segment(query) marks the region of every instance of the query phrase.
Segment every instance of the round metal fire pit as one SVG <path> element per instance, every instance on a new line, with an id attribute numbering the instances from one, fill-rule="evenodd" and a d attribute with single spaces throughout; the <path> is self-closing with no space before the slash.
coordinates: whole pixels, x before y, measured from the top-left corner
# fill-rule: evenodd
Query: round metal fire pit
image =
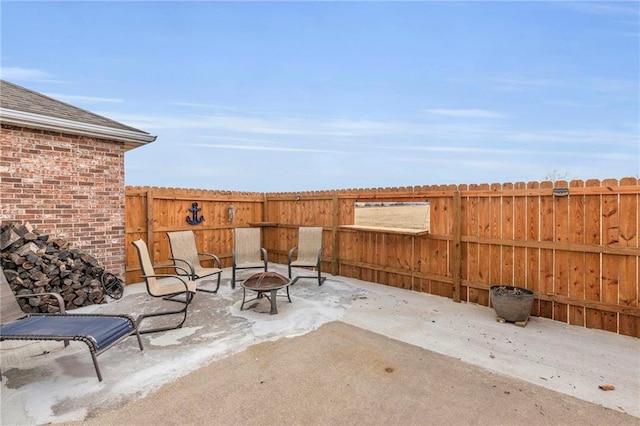
<path id="1" fill-rule="evenodd" d="M 270 315 L 277 314 L 277 308 L 276 299 L 278 289 L 287 288 L 287 297 L 290 303 L 291 301 L 288 288 L 292 281 L 288 278 L 275 272 L 261 272 L 251 276 L 242 282 L 243 292 L 243 299 L 240 310 L 243 310 L 245 304 L 251 301 L 264 297 L 270 300 L 271 306 Z M 248 300 L 246 300 L 246 289 L 257 292 L 256 298 Z"/>

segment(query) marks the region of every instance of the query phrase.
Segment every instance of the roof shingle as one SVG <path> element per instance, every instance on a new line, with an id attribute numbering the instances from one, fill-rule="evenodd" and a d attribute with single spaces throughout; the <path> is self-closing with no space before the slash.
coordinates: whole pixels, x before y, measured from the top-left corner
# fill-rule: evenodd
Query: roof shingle
<path id="1" fill-rule="evenodd" d="M 18 111 L 77 122 L 144 134 L 148 133 L 85 110 L 57 100 L 44 95 L 6 81 L 0 79 L 0 108 Z"/>

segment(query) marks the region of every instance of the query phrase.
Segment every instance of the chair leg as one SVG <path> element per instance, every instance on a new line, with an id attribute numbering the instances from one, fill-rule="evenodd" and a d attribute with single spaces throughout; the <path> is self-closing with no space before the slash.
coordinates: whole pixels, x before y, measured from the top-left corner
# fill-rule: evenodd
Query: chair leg
<path id="1" fill-rule="evenodd" d="M 246 294 L 246 290 L 243 286 L 243 297 L 240 310 L 242 311 L 245 303 Z"/>
<path id="2" fill-rule="evenodd" d="M 318 282 L 320 287 L 326 279 L 326 277 L 322 277 L 321 274 L 321 263 L 319 260 L 317 265 L 318 277 Z"/>
<path id="3" fill-rule="evenodd" d="M 235 289 L 236 285 L 236 281 L 235 283 L 236 277 L 236 268 L 234 264 L 232 267 L 232 275 L 231 288 L 234 289 Z"/>
<path id="4" fill-rule="evenodd" d="M 182 320 L 178 325 L 173 326 L 161 327 L 139 331 L 140 334 L 146 334 L 177 329 L 181 328 L 186 320 L 186 309 L 182 311 L 169 312 L 150 314 L 143 315 L 138 318 L 138 326 L 140 326 L 143 320 L 150 317 L 154 317 L 167 315 L 184 313 Z"/>
<path id="5" fill-rule="evenodd" d="M 183 303 L 185 303 L 184 308 L 180 310 L 176 311 L 170 311 L 144 314 L 138 317 L 137 323 L 138 333 L 141 334 L 145 334 L 158 332 L 171 330 L 181 328 L 186 320 L 187 316 L 187 310 L 190 302 L 192 298 L 192 294 L 190 292 L 187 296 L 187 301 L 185 302 L 175 300 L 171 299 L 165 299 Z M 140 330 L 140 326 L 143 320 L 147 318 L 154 317 L 164 316 L 169 315 L 176 315 L 178 314 L 183 314 L 181 322 L 175 326 L 171 326 L 161 327 L 150 329 L 144 330 Z"/>
<path id="6" fill-rule="evenodd" d="M 94 366 L 99 382 L 103 381 L 100 369 L 98 363 L 96 353 L 92 350 L 90 350 Z"/>
<path id="7" fill-rule="evenodd" d="M 218 276 L 216 289 L 214 290 L 210 290 L 202 288 L 198 288 L 195 290 L 208 293 L 217 293 L 219 289 L 221 280 L 221 272 L 217 274 Z"/>
<path id="8" fill-rule="evenodd" d="M 145 350 L 144 349 L 142 341 L 140 335 L 139 331 L 136 325 L 135 333 L 138 343 L 139 346 L 141 351 Z"/>

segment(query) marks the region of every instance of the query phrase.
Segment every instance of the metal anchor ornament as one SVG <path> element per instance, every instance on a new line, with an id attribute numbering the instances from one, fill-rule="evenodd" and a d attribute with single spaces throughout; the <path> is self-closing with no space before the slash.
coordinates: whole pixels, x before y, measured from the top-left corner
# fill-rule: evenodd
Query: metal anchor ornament
<path id="1" fill-rule="evenodd" d="M 188 210 L 192 212 L 192 217 L 188 216 L 186 217 L 186 221 L 191 225 L 197 225 L 201 223 L 205 220 L 203 216 L 201 216 L 198 218 L 197 214 L 201 209 L 202 208 L 198 208 L 198 203 L 194 202 L 191 209 Z"/>

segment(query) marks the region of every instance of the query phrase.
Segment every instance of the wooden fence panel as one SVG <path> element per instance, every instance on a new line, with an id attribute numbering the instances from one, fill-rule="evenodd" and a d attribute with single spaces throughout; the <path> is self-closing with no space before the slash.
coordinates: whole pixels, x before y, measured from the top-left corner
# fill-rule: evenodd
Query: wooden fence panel
<path id="1" fill-rule="evenodd" d="M 636 194 L 622 194 L 620 198 L 619 244 L 621 247 L 634 248 L 640 248 L 640 234 L 638 229 L 640 218 L 640 195 Z M 621 259 L 620 272 L 620 286 L 618 300 L 618 304 L 622 306 L 639 307 L 640 295 L 639 289 L 640 271 L 639 256 L 625 256 Z M 620 314 L 619 323 L 619 333 L 626 335 L 636 336 L 640 335 L 640 317 L 624 314 Z M 637 179 L 628 178 L 620 181 L 621 185 L 633 185 Z"/>
<path id="2" fill-rule="evenodd" d="M 589 194 L 585 196 L 585 244 L 601 245 L 601 198 L 600 194 Z M 596 253 L 586 253 L 586 264 L 585 268 L 586 274 L 586 281 L 585 296 L 587 301 L 601 302 L 601 282 L 600 255 Z M 585 314 L 585 325 L 590 328 L 596 328 L 601 329 L 603 321 L 601 310 L 587 307 Z M 589 188 L 593 188 L 600 187 L 600 182 L 596 180 L 588 180 L 585 185 Z"/>
<path id="3" fill-rule="evenodd" d="M 515 201 L 513 196 L 506 195 L 501 197 L 501 239 L 514 240 L 514 205 Z M 500 283 L 506 285 L 513 285 L 515 272 L 514 257 L 514 246 L 506 244 L 501 247 L 501 256 L 502 260 L 500 270 Z M 514 185 L 508 183 L 503 185 L 503 191 L 510 192 L 514 189 Z"/>
<path id="4" fill-rule="evenodd" d="M 537 195 L 532 195 L 527 198 L 527 241 L 531 244 L 539 241 L 540 229 L 540 199 Z M 527 248 L 527 284 L 526 288 L 536 292 L 540 292 L 540 247 L 535 245 Z M 532 309 L 533 315 L 540 316 L 540 300 L 535 299 Z M 528 190 L 535 192 L 539 187 L 539 182 L 531 182 L 527 184 Z"/>
<path id="5" fill-rule="evenodd" d="M 553 214 L 554 200 L 551 194 L 547 195 L 541 195 L 539 199 L 540 205 L 540 228 L 539 241 L 546 242 L 553 242 L 554 238 L 554 212 Z M 545 294 L 553 294 L 554 278 L 554 250 L 551 248 L 542 248 L 540 252 L 540 286 L 539 291 Z M 553 302 L 545 300 L 540 300 L 540 316 L 547 318 L 553 318 Z M 553 186 L 552 182 L 541 182 L 540 188 L 548 188 L 550 193 Z"/>
<path id="6" fill-rule="evenodd" d="M 469 286 L 465 284 L 469 281 L 469 270 L 468 266 L 470 261 L 470 256 L 469 252 L 470 244 L 466 242 L 461 242 L 460 257 L 460 274 L 461 284 L 459 297 L 461 302 L 467 302 L 469 299 Z M 469 211 L 472 207 L 469 197 L 460 196 L 460 204 L 459 223 L 461 236 L 464 235 L 469 235 L 469 225 L 468 220 L 471 216 Z M 468 189 L 468 185 L 460 185 L 457 190 L 461 192 Z"/>
<path id="7" fill-rule="evenodd" d="M 131 242 L 140 238 L 146 241 L 149 248 L 149 253 L 155 265 L 170 265 L 171 250 L 166 233 L 172 231 L 193 230 L 199 251 L 213 253 L 219 256 L 225 268 L 230 266 L 231 251 L 233 247 L 233 228 L 249 226 L 250 222 L 260 220 L 264 195 L 260 193 L 242 193 L 236 192 L 167 188 L 127 187 L 125 193 L 125 215 L 126 219 L 125 242 L 125 257 L 126 267 L 125 282 L 130 283 L 141 282 L 141 276 L 137 254 Z M 187 217 L 193 218 L 193 202 L 198 202 L 197 218 L 204 217 L 204 221 L 197 225 L 190 225 L 187 221 Z M 205 260 L 202 264 L 211 265 L 211 261 Z"/>
<path id="8" fill-rule="evenodd" d="M 604 239 L 603 244 L 610 247 L 619 245 L 619 209 L 618 202 L 619 196 L 616 194 L 608 195 L 606 194 L 602 196 L 602 230 Z M 619 286 L 619 272 L 620 262 L 622 257 L 615 255 L 603 254 L 601 262 L 602 266 L 602 284 L 601 301 L 607 303 L 617 304 L 618 300 Z M 603 329 L 610 331 L 617 331 L 617 317 L 614 313 L 606 312 L 602 312 L 603 324 Z M 603 182 L 603 186 L 617 186 L 617 180 L 607 180 Z"/>
<path id="9" fill-rule="evenodd" d="M 559 196 L 554 198 L 554 242 L 568 243 L 571 224 L 569 217 L 569 196 Z M 565 250 L 555 250 L 553 294 L 568 297 L 568 285 L 570 262 L 569 264 L 570 253 Z M 568 322 L 568 305 L 564 303 L 553 302 L 553 319 L 559 321 L 564 322 Z M 556 188 L 568 188 L 568 183 L 565 181 L 557 181 L 554 186 Z"/>
<path id="10" fill-rule="evenodd" d="M 490 276 L 492 268 L 491 255 L 491 248 L 490 244 L 479 244 L 479 268 L 478 275 L 480 287 L 478 291 L 476 303 L 488 306 L 489 302 L 489 294 L 488 289 L 491 285 Z M 480 197 L 478 209 L 478 235 L 481 240 L 491 238 L 491 196 L 486 197 Z M 479 186 L 481 190 L 489 190 L 489 184 L 483 184 Z"/>
<path id="11" fill-rule="evenodd" d="M 426 277 L 429 269 L 428 260 L 430 251 L 429 248 L 430 240 L 423 238 L 417 238 L 414 242 L 414 254 L 415 274 L 412 290 L 425 293 L 430 293 L 430 280 Z"/>
<path id="12" fill-rule="evenodd" d="M 467 216 L 463 218 L 463 234 L 473 238 L 479 238 L 479 197 L 475 196 L 468 196 L 468 205 Z M 476 242 L 470 242 L 466 244 L 468 248 L 468 260 L 467 265 L 468 283 L 480 282 L 480 244 Z M 480 299 L 480 291 L 473 286 L 469 285 L 467 301 L 474 303 L 479 303 Z M 471 191 L 480 189 L 479 185 L 470 185 L 469 190 Z M 469 225 L 465 233 L 465 224 Z"/>
<path id="13" fill-rule="evenodd" d="M 219 254 L 224 267 L 229 267 L 235 227 L 260 226 L 271 262 L 285 264 L 288 250 L 296 244 L 299 226 L 323 226 L 323 271 L 387 285 L 458 299 L 457 290 L 461 301 L 489 305 L 489 286 L 497 284 L 514 285 L 534 290 L 537 295 L 532 314 L 568 323 L 640 337 L 640 305 L 638 284 L 640 272 L 640 239 L 639 234 L 640 185 L 635 177 L 621 180 L 511 183 L 360 189 L 334 191 L 268 194 L 162 188 L 128 187 L 126 193 L 126 283 L 139 282 L 138 256 L 130 243 L 139 237 L 147 241 L 155 264 L 169 263 L 170 251 L 165 232 L 192 229 L 200 250 Z M 430 201 L 430 232 L 418 233 L 354 227 L 355 203 L 360 201 L 391 202 Z M 205 219 L 201 225 L 191 226 L 185 221 L 195 201 Z M 569 191 L 553 192 L 553 187 Z"/>
<path id="14" fill-rule="evenodd" d="M 516 241 L 527 241 L 527 198 L 524 196 L 514 196 L 513 205 L 513 233 L 512 238 Z M 513 247 L 513 272 L 512 285 L 524 288 L 528 287 L 527 276 L 527 248 L 523 247 Z M 526 189 L 526 183 L 520 182 L 515 184 L 514 189 L 521 192 Z"/>
<path id="15" fill-rule="evenodd" d="M 568 256 L 568 294 L 571 299 L 584 300 L 585 296 L 585 269 L 586 257 L 584 252 L 571 251 Z M 570 224 L 569 229 L 568 242 L 572 244 L 581 245 L 585 244 L 585 197 L 582 193 L 577 195 L 569 195 L 570 212 L 569 216 Z M 568 322 L 571 324 L 583 326 L 585 322 L 585 309 L 581 306 L 570 306 Z M 584 182 L 580 180 L 575 180 L 570 182 L 570 191 L 584 187 Z"/>
<path id="16" fill-rule="evenodd" d="M 502 237 L 502 227 L 503 197 L 499 195 L 489 197 L 489 237 L 493 240 L 500 240 Z M 488 280 L 487 288 L 488 286 L 503 284 L 502 279 L 502 245 L 496 244 L 491 244 L 487 247 L 490 258 Z M 497 194 L 501 194 L 501 185 L 493 183 L 490 187 L 492 192 Z"/>

